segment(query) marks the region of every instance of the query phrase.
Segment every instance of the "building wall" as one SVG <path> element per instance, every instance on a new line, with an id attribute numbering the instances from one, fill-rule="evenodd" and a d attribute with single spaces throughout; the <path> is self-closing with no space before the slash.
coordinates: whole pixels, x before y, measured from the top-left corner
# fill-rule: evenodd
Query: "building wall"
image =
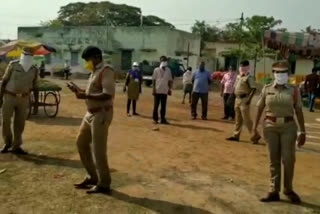
<path id="1" fill-rule="evenodd" d="M 215 64 L 212 63 L 208 64 L 209 69 L 215 70 L 216 61 L 219 61 L 220 68 L 224 68 L 225 62 L 225 57 L 221 56 L 222 53 L 226 52 L 231 49 L 235 49 L 239 47 L 239 45 L 235 43 L 217 42 L 215 43 L 208 43 L 207 42 L 205 51 L 204 51 L 206 59 L 209 63 L 210 59 L 214 58 Z M 265 60 L 263 59 L 258 60 L 256 66 L 256 73 L 259 74 L 263 74 L 265 73 L 270 76 L 272 73 L 272 65 L 275 61 L 275 59 L 270 58 L 266 57 Z M 304 59 L 299 59 L 297 60 L 296 69 L 296 75 L 305 75 L 310 73 L 314 65 L 313 61 L 312 60 Z M 253 72 L 254 70 L 254 60 L 250 60 L 251 71 Z"/>
<path id="2" fill-rule="evenodd" d="M 82 66 L 83 62 L 80 58 L 81 53 L 87 46 L 92 45 L 98 46 L 104 51 L 106 60 L 111 62 L 116 69 L 121 69 L 122 50 L 132 50 L 132 61 L 140 62 L 144 60 L 153 61 L 158 61 L 161 55 L 165 55 L 176 58 L 185 58 L 187 54 L 188 43 L 190 43 L 190 52 L 194 53 L 198 58 L 200 51 L 200 37 L 194 35 L 189 33 L 165 27 L 103 27 L 72 27 L 56 28 L 34 27 L 22 27 L 18 29 L 18 37 L 19 39 L 40 41 L 56 48 L 58 53 L 52 54 L 51 61 L 53 66 L 63 64 L 65 60 L 71 60 L 71 55 L 77 55 L 79 66 L 73 66 L 73 71 L 83 71 Z M 178 52 L 183 53 L 182 57 L 177 55 Z"/>

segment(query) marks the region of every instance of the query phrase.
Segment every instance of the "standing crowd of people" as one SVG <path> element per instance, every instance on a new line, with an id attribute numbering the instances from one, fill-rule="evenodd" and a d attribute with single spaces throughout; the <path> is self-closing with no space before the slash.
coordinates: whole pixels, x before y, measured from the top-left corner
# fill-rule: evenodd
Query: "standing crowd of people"
<path id="1" fill-rule="evenodd" d="M 262 202 L 280 201 L 279 195 L 281 184 L 281 159 L 284 167 L 284 194 L 294 203 L 300 203 L 300 197 L 294 192 L 292 183 L 294 173 L 296 140 L 301 147 L 305 144 L 306 134 L 300 94 L 296 87 L 288 85 L 289 73 L 289 63 L 282 61 L 275 63 L 272 68 L 274 79 L 272 83 L 264 86 L 257 104 L 258 111 L 253 122 L 250 115 L 250 107 L 257 88 L 254 78 L 250 74 L 249 61 L 245 60 L 240 63 L 239 75 L 232 66 L 221 81 L 221 93 L 224 103 L 224 120 L 235 119 L 235 129 L 233 135 L 226 140 L 238 142 L 244 124 L 251 135 L 251 141 L 256 145 L 261 137 L 257 127 L 263 114 L 264 116 L 262 131 L 268 146 L 271 172 L 270 185 L 270 190 L 266 197 L 262 198 Z M 88 189 L 87 194 L 100 193 L 110 194 L 111 177 L 106 153 L 107 147 L 108 131 L 113 118 L 113 107 L 115 91 L 115 73 L 112 66 L 103 62 L 102 52 L 98 47 L 89 46 L 83 52 L 82 57 L 85 61 L 85 68 L 91 73 L 86 90 L 82 89 L 72 82 L 68 83 L 69 88 L 77 98 L 85 101 L 88 110 L 84 116 L 76 142 L 80 158 L 87 172 L 87 176 L 79 183 L 75 184 L 76 189 Z M 10 151 L 16 154 L 24 155 L 28 153 L 22 149 L 22 135 L 25 123 L 25 115 L 30 93 L 35 87 L 38 71 L 32 64 L 33 50 L 25 49 L 20 60 L 13 61 L 8 66 L 4 75 L 0 93 L 0 104 L 3 116 L 2 122 L 3 136 L 5 144 L 0 153 L 6 153 Z M 211 81 L 211 76 L 205 67 L 205 63 L 201 62 L 199 69 L 194 72 L 189 67 L 183 78 L 184 89 L 183 104 L 188 93 L 192 119 L 197 119 L 197 106 L 200 98 L 202 105 L 201 120 L 207 120 L 208 102 Z M 152 93 L 154 97 L 153 118 L 154 123 L 169 124 L 166 115 L 168 96 L 172 95 L 173 77 L 168 64 L 168 58 L 163 55 L 160 59 L 160 66 L 155 69 L 152 77 L 153 81 Z M 142 91 L 142 76 L 138 63 L 133 63 L 132 69 L 128 72 L 123 90 L 127 95 L 127 116 L 137 116 L 137 102 Z M 313 100 L 316 79 L 314 75 L 307 78 L 306 83 L 310 99 Z M 11 129 L 11 120 L 14 115 L 13 133 Z M 298 126 L 296 123 L 294 117 L 297 118 Z M 161 107 L 159 119 L 159 105 Z M 130 113 L 132 104 L 132 115 Z"/>

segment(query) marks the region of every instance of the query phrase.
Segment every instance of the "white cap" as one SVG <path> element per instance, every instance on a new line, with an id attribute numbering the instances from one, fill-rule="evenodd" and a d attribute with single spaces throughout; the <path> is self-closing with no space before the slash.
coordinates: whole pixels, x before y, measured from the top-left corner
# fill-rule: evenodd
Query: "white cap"
<path id="1" fill-rule="evenodd" d="M 139 67 L 139 64 L 137 62 L 133 62 L 133 67 Z"/>

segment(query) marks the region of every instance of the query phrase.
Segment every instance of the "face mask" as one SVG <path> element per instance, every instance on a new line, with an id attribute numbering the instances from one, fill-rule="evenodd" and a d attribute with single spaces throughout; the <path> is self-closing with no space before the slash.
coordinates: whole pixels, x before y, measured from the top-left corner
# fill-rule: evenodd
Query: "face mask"
<path id="1" fill-rule="evenodd" d="M 241 67 L 240 66 L 239 71 L 242 76 L 244 76 L 248 75 L 250 71 L 250 67 L 248 66 L 243 66 L 245 67 Z"/>
<path id="2" fill-rule="evenodd" d="M 161 62 L 160 67 L 161 68 L 165 68 L 169 65 L 168 64 L 165 60 L 165 62 Z"/>
<path id="3" fill-rule="evenodd" d="M 275 79 L 275 83 L 279 85 L 284 85 L 288 83 L 288 79 L 289 79 L 288 73 L 275 73 L 274 75 Z"/>
<path id="4" fill-rule="evenodd" d="M 20 60 L 20 64 L 23 68 L 25 72 L 28 72 L 31 67 L 33 64 L 33 57 L 32 55 L 28 55 L 22 54 Z"/>
<path id="5" fill-rule="evenodd" d="M 86 69 L 91 72 L 95 71 L 94 70 L 94 66 L 92 61 L 90 60 L 88 61 L 86 61 L 85 65 L 85 69 Z"/>

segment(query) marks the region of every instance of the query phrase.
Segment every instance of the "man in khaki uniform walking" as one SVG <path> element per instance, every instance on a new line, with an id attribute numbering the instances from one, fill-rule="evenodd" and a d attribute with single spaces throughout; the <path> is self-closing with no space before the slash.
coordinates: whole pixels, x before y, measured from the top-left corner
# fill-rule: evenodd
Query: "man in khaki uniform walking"
<path id="1" fill-rule="evenodd" d="M 237 77 L 234 92 L 236 97 L 235 104 L 235 111 L 236 119 L 235 130 L 233 136 L 226 139 L 230 141 L 234 141 L 238 142 L 239 140 L 243 125 L 244 124 L 247 128 L 251 135 L 253 124 L 250 114 L 250 106 L 251 102 L 256 90 L 256 84 L 254 78 L 250 75 L 249 68 L 249 62 L 246 60 L 240 63 L 240 73 Z M 250 140 L 255 144 L 257 144 L 260 138 L 260 135 L 258 135 Z"/>
<path id="2" fill-rule="evenodd" d="M 36 82 L 38 73 L 38 69 L 33 65 L 33 49 L 25 49 L 20 59 L 20 60 L 11 61 L 7 68 L 3 77 L 0 94 L 0 106 L 2 106 L 2 132 L 5 145 L 1 152 L 2 153 L 7 153 L 12 146 L 12 153 L 23 155 L 28 153 L 21 148 L 22 142 L 22 134 L 24 130 L 26 117 L 26 110 L 29 105 L 29 97 L 30 93 L 35 87 Z M 11 128 L 11 119 L 14 114 L 13 135 Z"/>
<path id="3" fill-rule="evenodd" d="M 281 159 L 284 166 L 284 194 L 294 203 L 300 203 L 301 201 L 298 195 L 293 190 L 293 180 L 295 160 L 295 152 L 296 140 L 298 143 L 299 148 L 305 144 L 306 137 L 303 112 L 302 111 L 302 104 L 299 90 L 295 87 L 288 85 L 289 64 L 285 61 L 279 61 L 273 65 L 273 71 L 275 79 L 273 83 L 265 86 L 261 94 L 260 100 L 258 102 L 258 111 L 252 135 L 256 135 L 259 122 L 265 108 L 265 117 L 263 127 L 264 138 L 267 143 L 269 152 L 271 177 L 270 193 L 266 197 L 261 199 L 262 202 L 280 201 L 279 193 L 281 188 Z M 295 115 L 299 123 L 300 131 L 299 136 L 297 136 L 297 127 L 294 117 Z"/>
<path id="4" fill-rule="evenodd" d="M 82 57 L 86 62 L 86 68 L 92 72 L 86 90 L 82 90 L 72 82 L 67 86 L 76 94 L 77 99 L 83 99 L 86 101 L 87 111 L 80 128 L 80 132 L 77 139 L 77 145 L 81 160 L 87 171 L 88 175 L 82 183 L 75 184 L 75 188 L 84 189 L 94 186 L 86 192 L 89 194 L 96 193 L 104 193 L 108 194 L 112 191 L 110 190 L 111 178 L 108 163 L 106 156 L 108 131 L 110 125 L 113 118 L 113 99 L 115 92 L 115 83 L 114 72 L 111 66 L 103 63 L 102 58 L 102 51 L 96 47 L 89 46 L 83 52 Z M 91 149 L 91 142 L 93 151 Z"/>

